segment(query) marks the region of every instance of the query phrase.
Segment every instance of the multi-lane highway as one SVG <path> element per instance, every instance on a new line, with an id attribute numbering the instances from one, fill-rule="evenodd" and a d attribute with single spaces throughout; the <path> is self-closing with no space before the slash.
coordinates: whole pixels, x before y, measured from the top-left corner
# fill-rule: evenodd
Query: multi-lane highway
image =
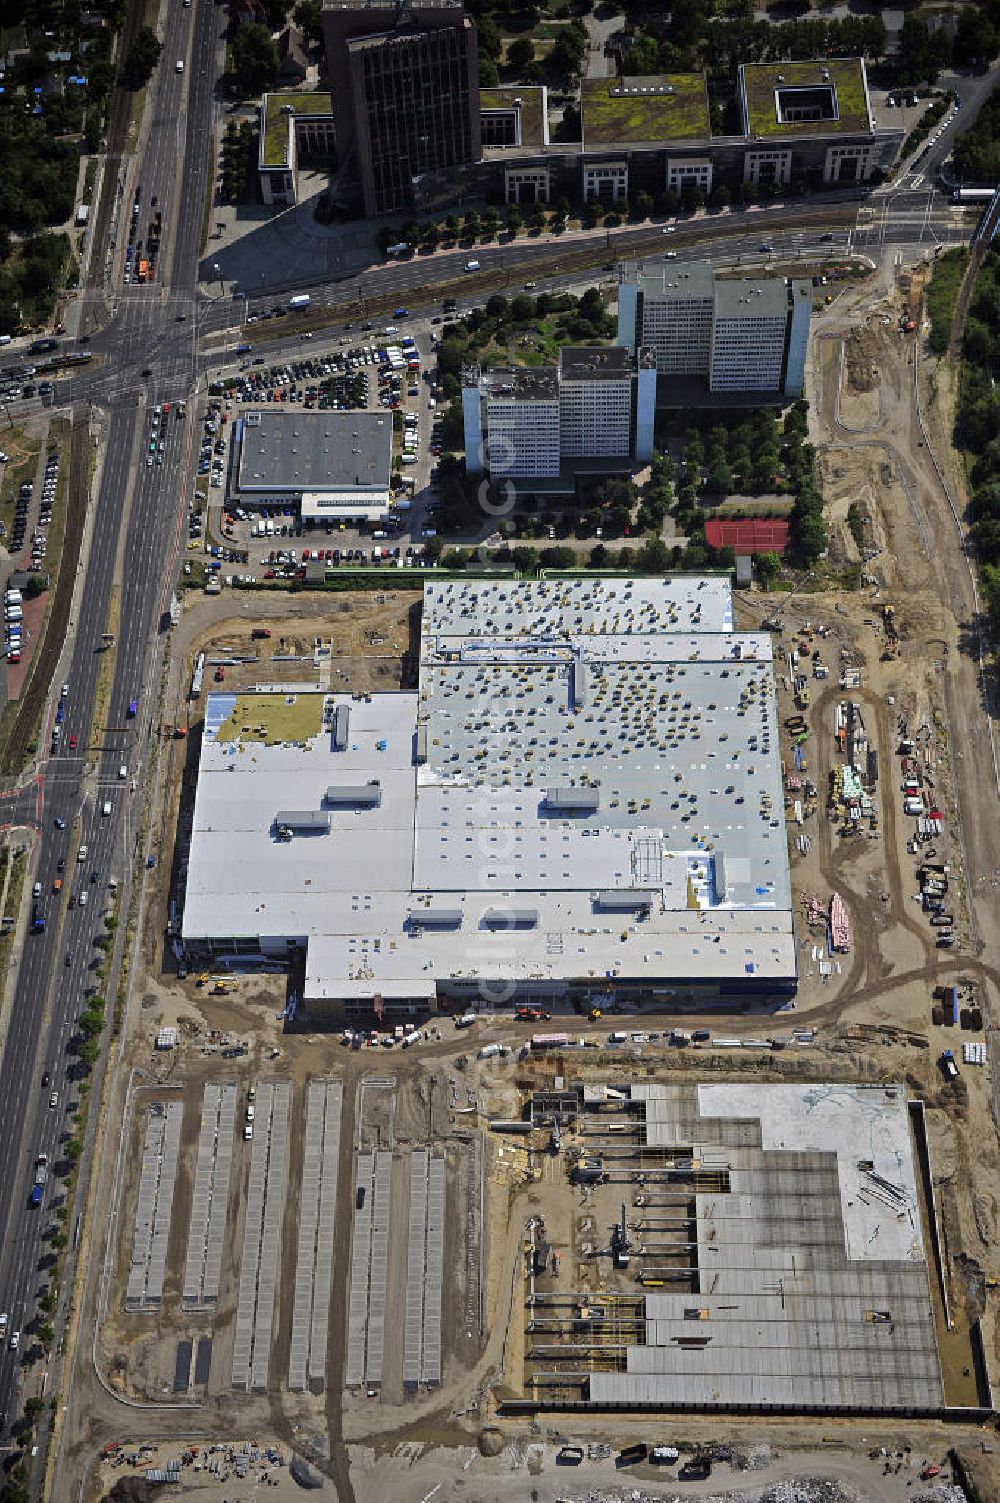
<path id="1" fill-rule="evenodd" d="M 60 752 L 43 758 L 29 786 L 4 800 L 3 820 L 37 826 L 31 877 L 41 883 L 46 930 L 25 935 L 0 1069 L 0 1302 L 10 1331 L 23 1331 L 19 1351 L 0 1351 L 0 1407 L 4 1439 L 23 1399 L 21 1362 L 33 1348 L 28 1328 L 47 1276 L 42 1262 L 59 1186 L 50 1167 L 41 1208 L 28 1207 L 37 1156 L 42 1151 L 56 1167 L 67 1132 L 66 1112 L 76 1093 L 70 1044 L 101 955 L 92 942 L 103 929 L 111 876 L 130 869 L 155 704 L 155 660 L 160 614 L 169 597 L 193 419 L 161 418 L 163 461 L 146 465 L 152 406 L 187 395 L 193 380 L 195 276 L 211 159 L 210 143 L 223 15 L 212 6 L 167 9 L 164 48 L 147 142 L 108 226 L 117 248 L 123 244 L 136 185 L 144 204 L 157 197 L 165 228 L 156 284 L 119 290 L 115 317 L 93 340 L 108 382 L 94 391 L 106 410 L 98 431 L 101 476 L 89 519 L 85 568 L 60 672 L 67 687 Z M 102 723 L 91 727 L 101 671 L 111 678 L 102 688 Z M 100 648 L 106 629 L 117 635 L 109 658 Z M 44 753 L 50 745 L 48 722 L 38 743 Z M 62 894 L 52 894 L 56 874 L 63 876 Z M 92 297 L 84 305 L 92 318 L 98 305 Z M 185 59 L 184 75 L 175 72 L 176 59 Z M 72 386 L 56 400 L 76 399 Z"/>
<path id="2" fill-rule="evenodd" d="M 8 1330 L 27 1331 L 47 1276 L 42 1263 L 58 1185 L 51 1172 L 40 1209 L 28 1208 L 36 1158 L 41 1151 L 57 1166 L 75 1088 L 69 1045 L 95 973 L 111 875 L 123 878 L 118 902 L 126 904 L 154 721 L 161 617 L 171 592 L 196 413 L 160 415 L 155 454 L 149 452 L 154 407 L 189 396 L 202 375 L 225 359 L 220 336 L 244 309 L 241 301 L 198 298 L 195 278 L 201 249 L 225 17 L 215 5 L 166 7 L 163 51 L 142 148 L 135 158 L 112 156 L 93 231 L 92 286 L 80 301 L 80 332 L 90 336 L 94 364 L 57 383 L 55 405 L 98 408 L 100 479 L 90 508 L 81 580 L 54 696 L 67 684 L 60 752 L 49 756 L 49 724 L 42 727 L 40 761 L 28 784 L 1 799 L 2 821 L 36 829 L 31 879 L 41 882 L 46 930 L 24 936 L 0 1069 L 0 1308 L 8 1317 Z M 557 276 L 583 254 L 600 260 L 675 251 L 679 260 L 706 257 L 758 267 L 766 260 L 911 244 L 931 247 L 969 234 L 941 195 L 923 187 L 876 194 L 862 205 L 856 197 L 807 201 L 681 222 L 668 240 L 657 227 L 630 226 L 586 240 L 576 236 L 476 249 L 483 276 L 468 279 L 469 294 Z M 438 298 L 435 288 L 461 278 L 468 252 L 459 251 L 373 269 L 361 285 L 356 277 L 310 289 L 315 299 L 356 322 L 365 300 Z M 154 281 L 148 286 L 125 282 L 125 260 L 134 203 L 143 228 L 158 210 L 164 222 Z M 30 1335 L 23 1334 L 19 1351 L 0 1350 L 0 1444 L 19 1410 Z M 285 341 L 269 351 L 274 359 L 301 345 Z M 116 633 L 110 652 L 101 651 L 102 632 Z M 51 890 L 57 874 L 64 880 L 60 897 Z"/>

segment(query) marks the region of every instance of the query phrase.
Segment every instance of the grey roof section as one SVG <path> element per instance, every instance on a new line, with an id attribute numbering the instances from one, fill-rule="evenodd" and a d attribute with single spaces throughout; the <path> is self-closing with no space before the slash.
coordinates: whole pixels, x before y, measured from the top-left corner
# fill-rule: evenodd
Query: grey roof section
<path id="1" fill-rule="evenodd" d="M 288 1082 L 261 1085 L 257 1092 L 257 1109 L 246 1201 L 246 1214 L 232 1358 L 232 1385 L 239 1390 L 265 1392 L 269 1383 L 269 1364 L 276 1295 L 277 1270 L 287 1162 L 287 1141 L 290 1087 Z"/>
<path id="2" fill-rule="evenodd" d="M 326 803 L 338 806 L 353 806 L 378 807 L 381 802 L 381 786 L 376 779 L 370 782 L 358 784 L 332 785 L 327 787 L 324 797 Z"/>
<path id="3" fill-rule="evenodd" d="M 381 490 L 388 486 L 390 477 L 392 433 L 391 415 L 387 412 L 346 412 L 271 408 L 245 414 L 237 477 L 240 490 L 311 491 L 360 489 Z"/>
<path id="4" fill-rule="evenodd" d="M 342 1099 L 342 1082 L 316 1079 L 309 1082 L 307 1101 L 302 1181 L 299 1202 L 299 1231 L 289 1359 L 288 1387 L 294 1391 L 305 1391 L 307 1382 L 314 1392 L 321 1389 L 325 1381 L 339 1158 Z"/>
<path id="5" fill-rule="evenodd" d="M 735 280 L 720 278 L 715 285 L 715 313 L 717 318 L 722 317 L 764 316 L 785 317 L 789 304 L 789 284 L 785 279 L 778 277 L 759 278 Z"/>
<path id="6" fill-rule="evenodd" d="M 680 1148 L 718 1177 L 718 1188 L 697 1194 L 692 1290 L 645 1294 L 645 1342 L 627 1347 L 625 1373 L 593 1374 L 588 1393 L 593 1403 L 688 1407 L 692 1405 L 891 1410 L 940 1407 L 944 1402 L 904 1090 L 901 1086 L 801 1085 L 674 1085 L 634 1083 L 630 1097 L 642 1104 L 645 1144 L 665 1150 Z"/>
<path id="7" fill-rule="evenodd" d="M 352 1387 L 365 1383 L 381 1384 L 384 1348 L 392 1155 L 388 1150 L 375 1153 L 358 1153 L 356 1160 L 356 1185 L 365 1189 L 364 1204 L 355 1208 L 352 1244 L 351 1281 L 348 1308 L 348 1341 L 344 1385 Z"/>
<path id="8" fill-rule="evenodd" d="M 620 278 L 622 282 L 635 284 L 644 294 L 676 298 L 709 299 L 713 297 L 715 278 L 712 265 L 707 262 L 682 263 L 649 260 L 640 262 L 626 262 L 621 265 Z"/>
<path id="9" fill-rule="evenodd" d="M 228 1082 L 223 1085 L 210 1083 L 204 1087 L 198 1149 L 192 1199 L 183 1289 L 184 1306 L 213 1306 L 218 1299 L 231 1173 L 237 1094 L 236 1083 Z"/>
<path id="10" fill-rule="evenodd" d="M 487 398 L 492 401 L 558 400 L 558 376 L 556 367 L 538 367 L 534 368 L 499 368 L 483 372 L 482 389 Z"/>
<path id="11" fill-rule="evenodd" d="M 546 808 L 557 811 L 569 811 L 577 813 L 595 813 L 600 807 L 601 800 L 599 787 L 587 786 L 576 787 L 563 786 L 546 789 L 543 802 Z"/>
<path id="12" fill-rule="evenodd" d="M 628 348 L 621 346 L 584 346 L 580 347 L 563 347 L 560 351 L 560 373 L 563 380 L 580 381 L 620 379 L 629 379 L 636 367 L 635 357 Z"/>
<path id="13" fill-rule="evenodd" d="M 617 888 L 619 889 L 606 889 L 597 893 L 594 905 L 600 909 L 612 911 L 629 911 L 651 907 L 656 897 L 653 891 L 646 889 Z"/>
<path id="14" fill-rule="evenodd" d="M 275 824 L 280 828 L 286 828 L 291 830 L 329 832 L 331 823 L 330 813 L 319 810 L 307 810 L 297 811 L 285 810 L 275 813 Z"/>
<path id="15" fill-rule="evenodd" d="M 157 1310 L 162 1298 L 168 1236 L 172 1209 L 183 1109 L 182 1102 L 154 1102 L 149 1107 L 135 1214 L 132 1251 L 126 1290 L 125 1307 L 129 1310 Z"/>
<path id="16" fill-rule="evenodd" d="M 443 928 L 459 928 L 463 919 L 463 911 L 461 907 L 444 907 L 437 905 L 433 906 L 411 908 L 408 915 L 410 926 L 421 926 Z"/>

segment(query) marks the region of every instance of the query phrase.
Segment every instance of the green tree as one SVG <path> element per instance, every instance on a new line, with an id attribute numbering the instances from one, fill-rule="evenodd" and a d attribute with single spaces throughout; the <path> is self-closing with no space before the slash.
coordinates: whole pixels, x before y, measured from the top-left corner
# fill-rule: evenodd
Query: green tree
<path id="1" fill-rule="evenodd" d="M 478 60 L 480 88 L 496 88 L 499 83 L 499 73 L 495 60 L 484 53 L 480 51 Z"/>
<path id="2" fill-rule="evenodd" d="M 508 232 L 512 238 L 516 238 L 519 231 L 523 228 L 524 220 L 519 208 L 516 204 L 511 206 L 507 209 L 506 218 L 506 224 Z"/>
<path id="3" fill-rule="evenodd" d="M 959 12 L 953 45 L 953 60 L 956 65 L 978 67 L 987 65 L 1000 49 L 1000 40 L 995 19 L 988 14 L 984 6 L 965 6 Z"/>
<path id="4" fill-rule="evenodd" d="M 149 26 L 143 26 L 139 30 L 131 47 L 122 64 L 120 79 L 122 86 L 130 90 L 138 90 L 149 80 L 160 58 L 162 47 L 154 31 Z"/>
<path id="5" fill-rule="evenodd" d="M 323 42 L 322 10 L 322 0 L 297 0 L 292 13 L 294 21 L 310 43 L 317 45 Z"/>
<path id="6" fill-rule="evenodd" d="M 273 83 L 278 71 L 278 56 L 277 47 L 267 27 L 260 23 L 249 23 L 238 26 L 231 42 L 234 82 L 238 93 L 243 97 L 253 97 L 261 94 Z"/>
<path id="7" fill-rule="evenodd" d="M 490 15 L 484 14 L 479 17 L 477 22 L 478 32 L 478 44 L 480 51 L 495 61 L 500 59 L 502 48 L 502 38 L 500 30 L 496 22 Z"/>
<path id="8" fill-rule="evenodd" d="M 464 221 L 463 230 L 465 237 L 475 239 L 481 233 L 481 222 L 479 213 L 475 209 L 471 209 L 465 214 Z"/>
<path id="9" fill-rule="evenodd" d="M 518 74 L 523 74 L 524 69 L 532 64 L 535 59 L 535 52 L 534 45 L 529 36 L 519 36 L 512 41 L 507 52 L 507 65 Z"/>
<path id="10" fill-rule="evenodd" d="M 541 549 L 538 560 L 540 568 L 561 571 L 573 568 L 576 562 L 576 556 L 571 548 L 564 546 L 551 546 Z"/>
<path id="11" fill-rule="evenodd" d="M 258 0 L 262 7 L 267 25 L 272 32 L 284 26 L 287 14 L 287 0 Z"/>
<path id="12" fill-rule="evenodd" d="M 770 584 L 778 577 L 781 571 L 781 558 L 776 552 L 764 552 L 756 555 L 754 566 L 758 579 L 765 589 L 769 588 Z"/>

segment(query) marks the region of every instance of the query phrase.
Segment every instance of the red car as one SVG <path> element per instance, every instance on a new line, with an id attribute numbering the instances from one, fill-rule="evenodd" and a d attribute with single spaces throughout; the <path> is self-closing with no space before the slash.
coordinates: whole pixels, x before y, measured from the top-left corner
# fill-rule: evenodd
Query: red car
<path id="1" fill-rule="evenodd" d="M 78 738 L 76 734 L 70 736 L 69 742 L 69 746 L 71 750 L 75 750 L 78 745 Z"/>

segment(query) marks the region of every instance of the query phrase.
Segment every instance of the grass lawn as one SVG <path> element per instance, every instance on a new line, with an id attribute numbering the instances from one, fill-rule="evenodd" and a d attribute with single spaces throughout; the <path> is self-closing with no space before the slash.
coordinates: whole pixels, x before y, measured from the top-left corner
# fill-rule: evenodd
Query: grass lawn
<path id="1" fill-rule="evenodd" d="M 295 115 L 332 115 L 332 96 L 328 93 L 268 93 L 265 123 L 264 165 L 277 167 L 285 164 L 287 149 L 288 115 L 282 112 L 287 106 Z"/>
<path id="2" fill-rule="evenodd" d="M 0 519 L 6 529 L 6 539 L 10 538 L 13 527 L 16 497 L 22 484 L 34 480 L 38 459 L 42 446 L 41 439 L 28 436 L 22 427 L 14 427 L 0 432 L 0 448 L 10 456 L 10 462 L 4 466 L 2 487 L 0 491 Z"/>
<path id="3" fill-rule="evenodd" d="M 746 99 L 750 133 L 754 136 L 811 135 L 819 130 L 851 132 L 868 131 L 870 122 L 866 105 L 863 71 L 860 60 L 855 57 L 822 61 L 787 61 L 744 65 L 741 76 Z M 822 87 L 832 83 L 836 95 L 837 118 L 821 122 L 811 120 L 781 122 L 776 118 L 775 87 L 794 88 Z M 779 73 L 783 83 L 777 84 Z M 825 70 L 829 79 L 822 78 Z"/>
<path id="4" fill-rule="evenodd" d="M 969 251 L 964 247 L 957 247 L 943 252 L 935 261 L 931 280 L 926 293 L 927 310 L 931 327 L 928 343 L 933 353 L 942 354 L 948 349 L 953 316 L 960 285 L 968 263 Z"/>
<path id="5" fill-rule="evenodd" d="M 624 81 L 618 78 L 583 80 L 581 96 L 584 141 L 589 145 L 707 138 L 710 132 L 709 109 L 705 75 L 701 73 L 660 75 L 643 79 L 642 85 L 661 92 L 624 94 L 620 92 Z"/>
<path id="6" fill-rule="evenodd" d="M 322 723 L 321 707 L 315 695 L 300 695 L 290 692 L 286 694 L 256 694 L 252 696 L 237 696 L 232 714 L 219 728 L 218 741 L 250 740 L 272 745 L 288 742 L 303 742 L 319 734 Z"/>

